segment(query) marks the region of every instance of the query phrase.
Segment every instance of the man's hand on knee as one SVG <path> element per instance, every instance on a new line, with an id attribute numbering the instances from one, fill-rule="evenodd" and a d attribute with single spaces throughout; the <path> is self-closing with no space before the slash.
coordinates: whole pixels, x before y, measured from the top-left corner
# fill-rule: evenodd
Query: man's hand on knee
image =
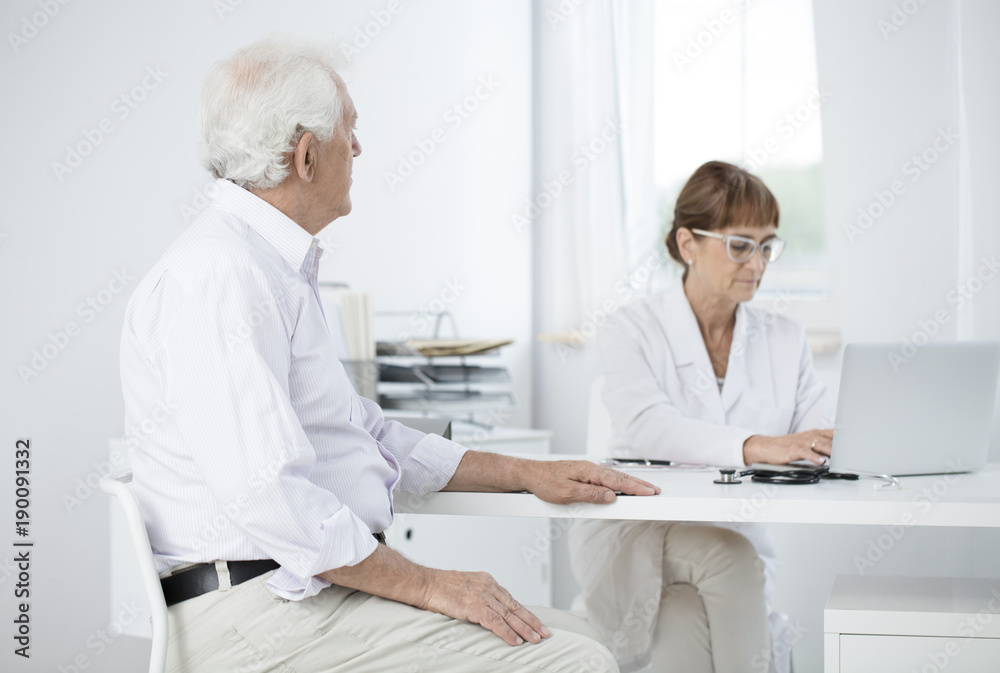
<path id="1" fill-rule="evenodd" d="M 496 634 L 511 645 L 519 645 L 525 641 L 536 643 L 551 634 L 537 617 L 521 605 L 486 572 L 473 573 L 432 569 L 413 563 L 392 549 L 380 544 L 371 555 L 356 565 L 332 569 L 320 574 L 321 578 L 334 584 L 355 589 L 462 620 L 466 620 L 480 625 Z"/>
<path id="2" fill-rule="evenodd" d="M 429 569 L 425 589 L 425 598 L 418 607 L 458 619 L 470 621 L 490 630 L 511 645 L 520 645 L 525 641 L 536 643 L 551 634 L 536 616 L 519 603 L 486 572 L 461 572 Z"/>

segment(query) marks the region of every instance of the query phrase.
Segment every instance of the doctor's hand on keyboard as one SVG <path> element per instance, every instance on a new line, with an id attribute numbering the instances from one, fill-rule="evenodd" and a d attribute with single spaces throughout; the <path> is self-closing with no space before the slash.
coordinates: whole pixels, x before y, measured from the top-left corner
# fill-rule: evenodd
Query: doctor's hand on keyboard
<path id="1" fill-rule="evenodd" d="M 776 436 L 753 435 L 744 442 L 743 455 L 745 464 L 760 463 L 779 465 L 804 460 L 821 465 L 826 463 L 831 452 L 833 433 L 833 429 L 818 429 L 788 435 Z"/>

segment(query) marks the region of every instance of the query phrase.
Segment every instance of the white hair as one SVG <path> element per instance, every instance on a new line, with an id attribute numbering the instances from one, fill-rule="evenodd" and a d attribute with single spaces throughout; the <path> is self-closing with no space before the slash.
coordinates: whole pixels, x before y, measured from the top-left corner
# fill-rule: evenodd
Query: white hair
<path id="1" fill-rule="evenodd" d="M 306 131 L 311 131 L 321 143 L 334 137 L 341 120 L 344 103 L 337 82 L 339 61 L 333 49 L 323 44 L 303 41 L 280 35 L 270 35 L 238 50 L 230 58 L 215 65 L 206 77 L 199 105 L 198 125 L 202 140 L 201 152 L 203 165 L 217 178 L 227 179 L 246 189 L 268 189 L 278 185 L 291 173 L 286 158 Z"/>

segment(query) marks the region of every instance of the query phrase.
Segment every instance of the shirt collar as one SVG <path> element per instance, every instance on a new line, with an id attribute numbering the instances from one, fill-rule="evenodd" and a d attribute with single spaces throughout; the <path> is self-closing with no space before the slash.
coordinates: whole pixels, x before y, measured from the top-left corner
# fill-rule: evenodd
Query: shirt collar
<path id="1" fill-rule="evenodd" d="M 313 247 L 319 247 L 315 254 L 319 257 L 323 255 L 323 248 L 319 241 L 300 226 L 266 201 L 226 179 L 217 179 L 214 203 L 240 218 L 276 250 L 295 271 L 301 272 L 306 261 Z"/>

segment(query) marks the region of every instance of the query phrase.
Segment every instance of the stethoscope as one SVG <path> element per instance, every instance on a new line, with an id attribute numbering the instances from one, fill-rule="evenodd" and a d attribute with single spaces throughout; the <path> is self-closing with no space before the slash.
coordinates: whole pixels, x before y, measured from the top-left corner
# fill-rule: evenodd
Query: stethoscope
<path id="1" fill-rule="evenodd" d="M 752 482 L 772 484 L 813 484 L 818 483 L 822 480 L 838 480 L 857 481 L 862 476 L 868 476 L 889 482 L 898 486 L 900 482 L 890 475 L 861 475 L 857 473 L 831 472 L 826 466 L 813 469 L 793 470 L 771 470 L 755 468 L 739 471 L 734 468 L 720 468 L 720 477 L 714 480 L 714 484 L 738 484 L 742 483 L 741 477 L 750 476 Z"/>
<path id="2" fill-rule="evenodd" d="M 830 472 L 828 468 L 779 471 L 753 468 L 739 471 L 733 468 L 720 468 L 720 477 L 713 482 L 717 484 L 738 484 L 743 482 L 739 477 L 750 476 L 753 482 L 773 484 L 815 484 L 824 479 L 859 480 L 859 474 L 850 473 Z"/>
<path id="3" fill-rule="evenodd" d="M 750 476 L 752 482 L 774 484 L 814 484 L 824 480 L 834 480 L 857 481 L 862 477 L 868 477 L 880 480 L 885 485 L 894 485 L 901 488 L 899 481 L 893 475 L 840 472 L 831 472 L 828 467 L 819 466 L 811 469 L 772 470 L 757 468 L 742 470 L 730 467 L 719 468 L 720 476 L 712 483 L 725 485 L 742 483 L 741 477 Z M 627 458 L 615 457 L 602 460 L 601 464 L 617 466 L 660 467 L 662 468 L 676 467 L 680 465 L 672 461 L 637 458 Z"/>

